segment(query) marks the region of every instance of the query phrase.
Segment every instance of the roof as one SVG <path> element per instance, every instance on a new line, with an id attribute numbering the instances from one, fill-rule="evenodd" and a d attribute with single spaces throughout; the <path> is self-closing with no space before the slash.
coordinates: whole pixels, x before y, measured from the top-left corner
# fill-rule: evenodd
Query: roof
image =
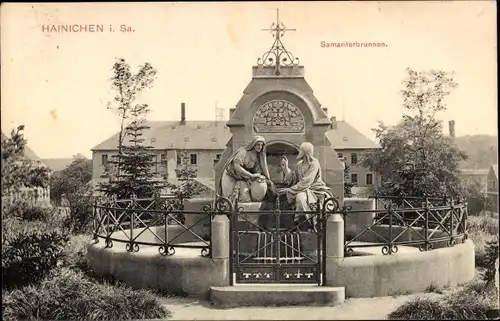
<path id="1" fill-rule="evenodd" d="M 229 127 L 225 126 L 225 122 L 203 121 L 186 121 L 185 125 L 181 125 L 179 121 L 149 121 L 144 124 L 151 127 L 144 132 L 143 138 L 145 139 L 145 144 L 157 149 L 217 149 L 224 150 L 230 135 Z M 116 150 L 119 132 L 112 136 L 100 144 L 91 149 L 93 150 Z"/>
<path id="2" fill-rule="evenodd" d="M 42 161 L 40 157 L 30 148 L 26 144 L 24 148 L 24 156 L 28 159 L 33 161 L 37 161 L 41 162 Z M 7 136 L 2 132 L 1 133 L 1 138 L 3 139 L 1 140 L 11 138 Z"/>
<path id="3" fill-rule="evenodd" d="M 495 164 L 491 166 L 491 170 L 492 170 L 496 178 L 498 179 L 498 164 Z"/>
<path id="4" fill-rule="evenodd" d="M 461 175 L 468 176 L 487 176 L 489 171 L 489 169 L 460 169 Z"/>
<path id="5" fill-rule="evenodd" d="M 73 158 L 57 158 L 55 159 L 42 159 L 42 162 L 48 166 L 52 171 L 60 171 L 64 170 L 67 166 L 71 164 L 73 160 Z"/>
<path id="6" fill-rule="evenodd" d="M 231 135 L 230 129 L 221 121 L 217 122 L 211 121 L 186 121 L 186 125 L 180 125 L 180 121 L 149 121 L 145 124 L 151 128 L 144 132 L 145 144 L 157 149 L 188 149 L 225 150 L 227 141 L 230 139 Z M 368 138 L 344 121 L 337 121 L 337 128 L 327 132 L 327 136 L 335 149 L 377 149 L 382 147 L 378 144 Z M 92 150 L 117 150 L 118 132 L 112 136 L 96 146 Z"/>
<path id="7" fill-rule="evenodd" d="M 336 129 L 329 130 L 326 134 L 334 148 L 339 150 L 344 149 L 380 149 L 381 147 L 379 144 L 371 140 L 357 130 L 345 121 L 336 121 L 337 127 Z"/>

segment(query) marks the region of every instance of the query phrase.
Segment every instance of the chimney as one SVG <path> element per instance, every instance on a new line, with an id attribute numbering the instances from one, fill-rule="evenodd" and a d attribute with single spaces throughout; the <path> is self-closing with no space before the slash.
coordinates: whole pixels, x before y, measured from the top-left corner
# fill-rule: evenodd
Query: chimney
<path id="1" fill-rule="evenodd" d="M 183 101 L 181 104 L 181 119 L 180 123 L 181 125 L 185 125 L 186 121 L 185 107 L 185 103 Z"/>
<path id="2" fill-rule="evenodd" d="M 337 128 L 337 124 L 336 117 L 334 116 L 330 118 L 331 122 L 331 129 L 335 129 Z"/>
<path id="3" fill-rule="evenodd" d="M 326 113 L 324 114 L 328 115 L 328 108 L 323 107 L 322 110 Z"/>
<path id="4" fill-rule="evenodd" d="M 452 120 L 450 121 L 449 122 L 449 135 L 451 139 L 455 138 L 455 122 L 456 121 Z"/>
<path id="5" fill-rule="evenodd" d="M 230 108 L 229 113 L 229 119 L 231 119 L 233 115 L 236 108 Z"/>

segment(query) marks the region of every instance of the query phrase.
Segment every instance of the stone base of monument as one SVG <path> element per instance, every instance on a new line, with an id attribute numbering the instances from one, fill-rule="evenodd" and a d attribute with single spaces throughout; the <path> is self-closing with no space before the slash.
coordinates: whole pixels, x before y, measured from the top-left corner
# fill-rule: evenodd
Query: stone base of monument
<path id="1" fill-rule="evenodd" d="M 225 308 L 247 306 L 334 306 L 343 303 L 345 299 L 345 287 L 332 287 L 304 285 L 263 284 L 261 285 L 242 285 L 222 287 L 210 287 L 210 297 L 211 301 L 216 307 Z"/>

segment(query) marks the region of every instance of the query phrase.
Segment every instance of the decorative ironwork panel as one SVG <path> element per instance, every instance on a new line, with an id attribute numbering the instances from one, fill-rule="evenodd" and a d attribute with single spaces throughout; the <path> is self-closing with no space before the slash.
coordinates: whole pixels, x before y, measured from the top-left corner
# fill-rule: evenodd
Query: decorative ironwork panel
<path id="1" fill-rule="evenodd" d="M 304 132 L 305 126 L 305 121 L 302 113 L 299 108 L 289 102 L 282 100 L 273 100 L 268 102 L 267 102 L 258 109 L 255 114 L 253 120 L 253 128 L 256 133 L 300 133 Z"/>
<path id="2" fill-rule="evenodd" d="M 267 204 L 259 210 L 247 211 L 241 207 L 235 206 L 236 210 L 231 214 L 231 272 L 236 283 L 281 283 L 324 284 L 325 244 L 326 211 L 324 205 L 311 204 L 311 210 L 302 212 L 291 210 L 285 205 L 283 211 L 280 206 L 282 202 L 278 201 L 274 204 Z M 252 216 L 258 216 L 258 219 L 248 219 Z"/>

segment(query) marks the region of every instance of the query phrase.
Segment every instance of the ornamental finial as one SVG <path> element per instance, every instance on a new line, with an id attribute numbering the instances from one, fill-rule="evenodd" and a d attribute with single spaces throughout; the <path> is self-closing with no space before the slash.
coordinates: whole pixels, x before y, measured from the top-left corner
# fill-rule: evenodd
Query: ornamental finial
<path id="1" fill-rule="evenodd" d="M 277 9 L 277 21 L 272 23 L 271 28 L 261 30 L 267 31 L 271 31 L 273 35 L 274 41 L 272 46 L 270 50 L 265 53 L 260 59 L 259 57 L 257 64 L 260 66 L 275 66 L 275 75 L 280 75 L 280 66 L 287 66 L 298 65 L 298 58 L 294 58 L 291 52 L 287 51 L 282 42 L 281 39 L 284 35 L 286 31 L 296 31 L 296 29 L 290 29 L 286 28 L 284 24 L 280 21 L 279 16 L 279 9 Z"/>

